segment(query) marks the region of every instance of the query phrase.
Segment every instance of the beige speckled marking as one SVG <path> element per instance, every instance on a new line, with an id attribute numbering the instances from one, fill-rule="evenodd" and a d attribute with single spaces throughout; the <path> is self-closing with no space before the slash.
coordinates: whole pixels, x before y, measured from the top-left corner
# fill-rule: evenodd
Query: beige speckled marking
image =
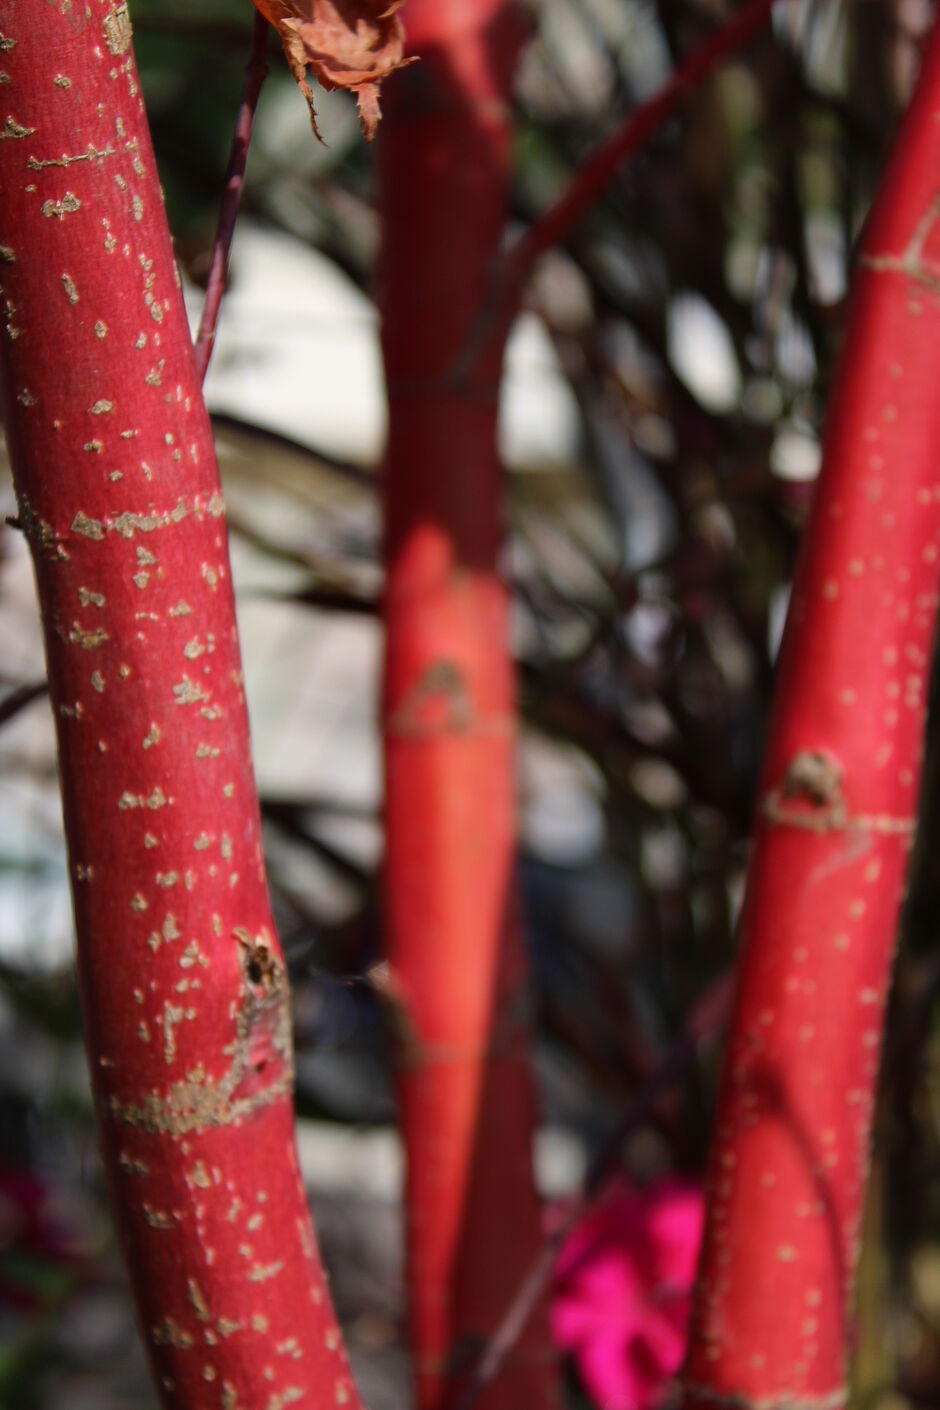
<path id="1" fill-rule="evenodd" d="M 22 140 L 34 134 L 36 130 L 19 123 L 12 115 L 8 115 L 3 126 L 0 130 L 0 140 Z"/>
<path id="2" fill-rule="evenodd" d="M 925 261 L 923 252 L 928 238 L 940 215 L 940 194 L 938 194 L 920 221 L 907 248 L 901 256 L 861 254 L 859 264 L 876 272 L 882 272 L 902 274 L 935 295 L 940 295 L 940 268 Z M 909 306 L 909 311 L 916 316 L 921 310 L 916 303 Z"/>
<path id="3" fill-rule="evenodd" d="M 82 202 L 73 192 L 67 191 L 60 200 L 46 200 L 40 209 L 43 216 L 49 219 L 53 218 L 63 221 L 67 215 L 74 213 L 81 209 Z"/>
<path id="4" fill-rule="evenodd" d="M 101 160 L 117 155 L 116 150 L 112 147 L 97 149 L 91 144 L 85 152 L 52 158 L 41 159 L 32 156 L 26 161 L 27 168 L 33 171 L 41 171 L 51 168 L 67 168 L 77 163 L 86 161 Z"/>

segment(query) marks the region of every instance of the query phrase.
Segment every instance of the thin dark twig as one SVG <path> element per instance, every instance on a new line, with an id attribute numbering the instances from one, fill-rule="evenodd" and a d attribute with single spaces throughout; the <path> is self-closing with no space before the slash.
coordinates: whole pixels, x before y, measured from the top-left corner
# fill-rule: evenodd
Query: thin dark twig
<path id="1" fill-rule="evenodd" d="M 21 686 L 13 691 L 0 702 L 0 725 L 4 724 L 17 715 L 32 702 L 46 695 L 48 691 L 48 683 L 43 680 Z"/>
<path id="2" fill-rule="evenodd" d="M 513 312 L 523 283 L 539 254 L 564 241 L 627 159 L 641 149 L 677 110 L 684 98 L 700 86 L 711 73 L 752 39 L 767 24 L 776 0 L 748 0 L 745 5 L 694 50 L 656 94 L 629 114 L 611 135 L 586 159 L 558 200 L 540 216 L 499 261 L 493 273 L 491 291 L 450 374 L 458 383 L 468 380 L 489 340 Z"/>
<path id="3" fill-rule="evenodd" d="M 657 1067 L 634 1096 L 620 1122 L 591 1163 L 580 1197 L 559 1225 L 546 1237 L 537 1255 L 525 1275 L 501 1321 L 486 1344 L 468 1386 L 457 1405 L 457 1410 L 471 1410 L 507 1361 L 544 1296 L 563 1245 L 594 1204 L 621 1163 L 624 1141 L 649 1115 L 657 1098 L 675 1082 L 693 1060 L 699 1041 L 718 1032 L 728 1019 L 733 989 L 733 976 L 729 973 L 720 977 L 695 1007 L 686 1024 Z"/>
<path id="4" fill-rule="evenodd" d="M 285 835 L 309 848 L 348 880 L 363 886 L 370 882 L 372 875 L 371 869 L 364 867 L 346 853 L 303 825 L 304 806 L 289 802 L 278 802 L 271 799 L 261 799 L 262 817 L 278 826 Z"/>
<path id="5" fill-rule="evenodd" d="M 317 449 L 284 433 L 239 417 L 230 412 L 214 411 L 210 413 L 213 428 L 218 432 L 230 431 L 296 454 L 316 463 L 325 470 L 374 490 L 377 482 L 375 474 L 364 466 L 338 458 L 323 450 Z"/>
<path id="6" fill-rule="evenodd" d="M 204 381 L 213 349 L 221 304 L 227 283 L 230 252 L 243 191 L 254 117 L 263 84 L 268 72 L 266 57 L 268 22 L 259 10 L 255 16 L 244 86 L 229 162 L 203 311 L 195 346 L 196 363 L 200 380 Z"/>

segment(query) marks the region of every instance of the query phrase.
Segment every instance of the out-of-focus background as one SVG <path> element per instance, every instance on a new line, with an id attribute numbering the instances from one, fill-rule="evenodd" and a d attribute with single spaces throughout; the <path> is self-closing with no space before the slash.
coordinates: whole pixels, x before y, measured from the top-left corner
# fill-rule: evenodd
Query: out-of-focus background
<path id="1" fill-rule="evenodd" d="M 565 246 L 541 260 L 508 345 L 499 439 L 507 470 L 505 575 L 512 585 L 522 724 L 519 762 L 520 864 L 535 985 L 536 1060 L 542 1115 L 535 1165 L 548 1205 L 564 1203 L 693 1008 L 732 965 L 750 814 L 793 560 L 819 468 L 821 420 L 843 327 L 853 248 L 932 19 L 931 0 L 789 0 L 769 33 L 724 67 L 619 177 Z M 402 1168 L 383 1023 L 363 974 L 380 954 L 381 774 L 376 718 L 381 653 L 380 466 L 386 413 L 373 284 L 378 240 L 374 161 L 345 94 L 318 96 L 324 147 L 312 140 L 305 106 L 273 41 L 220 333 L 207 389 L 220 451 L 274 903 L 294 979 L 301 1157 L 358 1376 L 370 1410 L 406 1410 L 399 1202 Z M 5 526 L 0 539 L 0 823 L 0 1410 L 153 1410 L 103 1193 L 81 1043 L 51 715 L 41 693 L 21 708 L 16 692 L 43 681 L 43 660 L 30 566 L 22 538 Z M 890 1410 L 937 1403 L 940 1387 L 940 1039 L 938 1016 L 940 877 L 935 816 L 925 823 L 905 925 L 862 1266 L 853 1405 Z M 516 88 L 517 141 L 510 236 L 552 200 L 592 148 L 726 13 L 715 0 L 535 0 Z M 248 0 L 134 0 L 137 51 L 189 307 L 197 319 L 253 17 Z M 718 1048 L 713 1036 L 621 1151 L 629 1181 L 650 1192 L 695 1188 L 704 1168 Z M 927 778 L 928 813 L 940 807 L 940 737 L 935 727 Z M 7 464 L 0 449 L 0 509 L 14 508 Z M 568 1370 L 572 1406 L 590 1404 L 575 1365 Z"/>

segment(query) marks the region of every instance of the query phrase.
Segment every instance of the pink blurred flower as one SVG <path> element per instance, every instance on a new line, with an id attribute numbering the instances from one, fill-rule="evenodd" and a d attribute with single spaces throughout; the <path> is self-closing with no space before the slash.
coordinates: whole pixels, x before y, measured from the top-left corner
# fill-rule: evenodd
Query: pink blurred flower
<path id="1" fill-rule="evenodd" d="M 669 1179 L 644 1192 L 620 1182 L 572 1234 L 563 1248 L 556 1271 L 551 1310 L 552 1332 L 556 1345 L 573 1356 L 585 1387 L 602 1410 L 653 1410 L 681 1365 L 704 1216 L 702 1189 L 688 1182 Z"/>

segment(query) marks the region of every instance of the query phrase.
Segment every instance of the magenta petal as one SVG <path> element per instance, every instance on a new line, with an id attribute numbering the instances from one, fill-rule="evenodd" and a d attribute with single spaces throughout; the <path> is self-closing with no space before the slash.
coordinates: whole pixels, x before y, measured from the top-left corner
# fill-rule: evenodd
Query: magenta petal
<path id="1" fill-rule="evenodd" d="M 594 1400 L 606 1410 L 648 1410 L 651 1403 L 648 1383 L 642 1372 L 638 1373 L 629 1351 L 630 1341 L 621 1334 L 595 1340 L 584 1348 L 577 1358 L 578 1370 L 585 1387 Z"/>
<path id="2" fill-rule="evenodd" d="M 559 1259 L 551 1315 L 555 1343 L 573 1355 L 586 1390 L 604 1410 L 653 1410 L 681 1363 L 704 1214 L 703 1192 L 687 1181 L 666 1180 L 649 1192 L 639 1192 L 620 1182 L 569 1238 Z"/>
<path id="3" fill-rule="evenodd" d="M 648 1235 L 654 1250 L 659 1279 L 681 1286 L 690 1286 L 694 1280 L 704 1225 L 704 1197 L 700 1189 L 690 1185 L 676 1182 L 658 1192 L 648 1211 Z"/>

